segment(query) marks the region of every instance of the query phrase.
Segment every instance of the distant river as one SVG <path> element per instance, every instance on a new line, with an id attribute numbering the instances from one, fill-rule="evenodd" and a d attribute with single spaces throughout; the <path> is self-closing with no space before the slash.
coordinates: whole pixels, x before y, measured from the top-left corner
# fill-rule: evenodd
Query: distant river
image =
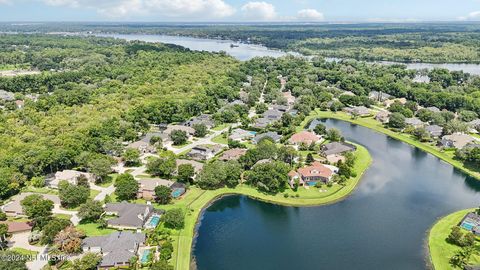
<path id="1" fill-rule="evenodd" d="M 424 243 L 429 229 L 437 219 L 456 210 L 478 206 L 480 201 L 480 183 L 455 169 L 450 165 L 429 154 L 396 140 L 366 128 L 341 121 L 327 119 L 326 126 L 339 128 L 348 139 L 367 147 L 373 158 L 373 163 L 352 195 L 343 201 L 331 205 L 314 207 L 286 207 L 262 202 L 243 196 L 229 196 L 214 202 L 203 214 L 192 252 L 199 270 L 334 270 L 374 270 L 378 269 L 399 270 L 426 270 Z"/>
<path id="2" fill-rule="evenodd" d="M 157 42 L 175 44 L 194 50 L 215 52 L 224 51 L 228 54 L 242 61 L 250 60 L 255 57 L 269 56 L 274 57 L 280 57 L 288 54 L 299 55 L 298 53 L 290 52 L 285 52 L 277 50 L 273 50 L 261 45 L 257 45 L 241 43 L 229 40 L 210 39 L 179 36 L 159 35 L 135 34 L 104 34 L 100 36 L 114 37 L 129 40 L 139 40 L 147 42 Z M 480 64 L 441 64 L 419 63 L 405 63 L 408 69 L 431 69 L 436 67 L 448 69 L 452 71 L 458 71 L 462 70 L 471 74 L 480 75 Z M 392 64 L 395 62 L 376 62 L 383 64 Z M 231 44 L 234 44 L 239 47 L 231 47 Z M 327 58 L 331 60 L 335 58 Z"/>

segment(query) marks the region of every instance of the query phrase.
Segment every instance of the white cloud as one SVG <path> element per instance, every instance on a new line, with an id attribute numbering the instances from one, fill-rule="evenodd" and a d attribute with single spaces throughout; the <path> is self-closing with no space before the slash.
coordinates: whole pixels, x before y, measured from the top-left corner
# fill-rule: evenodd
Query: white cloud
<path id="1" fill-rule="evenodd" d="M 303 9 L 297 12 L 297 18 L 298 20 L 307 21 L 323 21 L 324 19 L 324 14 L 314 9 Z"/>
<path id="2" fill-rule="evenodd" d="M 476 11 L 469 13 L 467 16 L 463 16 L 458 18 L 460 20 L 480 20 L 480 11 Z"/>
<path id="3" fill-rule="evenodd" d="M 263 2 L 249 2 L 243 6 L 242 7 L 241 9 L 244 14 L 244 16 L 248 19 L 256 21 L 260 21 L 273 20 L 277 18 L 277 14 L 275 8 L 275 6 L 269 3 L 265 2 L 261 1 Z"/>
<path id="4" fill-rule="evenodd" d="M 235 12 L 234 8 L 229 5 L 222 0 L 100 0 L 43 0 L 46 4 L 56 6 L 67 6 L 75 8 L 90 8 L 94 9 L 101 14 L 110 17 L 118 17 L 142 15 L 158 15 L 166 17 L 200 18 L 207 19 L 211 19 L 227 17 L 233 15 Z"/>

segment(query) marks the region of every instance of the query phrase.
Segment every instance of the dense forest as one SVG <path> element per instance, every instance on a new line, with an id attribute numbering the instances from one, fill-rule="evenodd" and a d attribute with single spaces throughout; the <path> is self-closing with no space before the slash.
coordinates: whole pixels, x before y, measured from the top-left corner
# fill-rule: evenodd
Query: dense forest
<path id="1" fill-rule="evenodd" d="M 480 62 L 480 46 L 478 41 L 480 37 L 480 23 L 461 23 L 453 24 L 431 23 L 407 24 L 284 24 L 243 25 L 237 24 L 216 25 L 206 24 L 190 24 L 186 25 L 168 24 L 117 24 L 113 23 L 101 24 L 44 24 L 18 25 L 5 23 L 0 25 L 0 31 L 31 32 L 57 32 L 134 33 L 184 35 L 189 36 L 228 39 L 267 45 L 267 47 L 300 52 L 305 54 L 318 55 L 329 57 L 351 58 L 361 60 L 381 60 L 405 62 Z"/>
<path id="2" fill-rule="evenodd" d="M 21 109 L 17 109 L 14 101 L 1 100 L 0 129 L 0 198 L 5 198 L 17 192 L 32 177 L 51 173 L 61 169 L 83 166 L 82 157 L 98 160 L 107 159 L 109 155 L 118 155 L 123 149 L 122 142 L 135 140 L 139 132 L 149 129 L 149 124 L 158 124 L 184 120 L 203 111 L 216 111 L 220 106 L 216 103 L 221 99 L 233 99 L 237 96 L 238 61 L 224 55 L 189 51 L 180 47 L 158 44 L 128 43 L 111 39 L 31 35 L 1 35 L 0 40 L 0 66 L 7 67 L 26 66 L 43 71 L 38 75 L 0 77 L 0 90 L 15 93 L 15 100 L 25 100 Z"/>

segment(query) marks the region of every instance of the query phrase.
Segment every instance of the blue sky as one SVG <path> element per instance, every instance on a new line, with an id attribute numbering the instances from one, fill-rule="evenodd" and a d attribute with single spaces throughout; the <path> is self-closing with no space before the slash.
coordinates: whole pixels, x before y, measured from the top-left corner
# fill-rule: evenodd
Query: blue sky
<path id="1" fill-rule="evenodd" d="M 235 22 L 258 21 L 327 21 L 331 22 L 348 21 L 364 21 L 368 22 L 385 21 L 452 21 L 465 20 L 480 21 L 480 0 L 267 0 L 263 1 L 229 0 L 0 0 L 0 21 L 154 21 L 158 22 L 177 21 L 181 22 L 194 21 L 227 21 Z"/>

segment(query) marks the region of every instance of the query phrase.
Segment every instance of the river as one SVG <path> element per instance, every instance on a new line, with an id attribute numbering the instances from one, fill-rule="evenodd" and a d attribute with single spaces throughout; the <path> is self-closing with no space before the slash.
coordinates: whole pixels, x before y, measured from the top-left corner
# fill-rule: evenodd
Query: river
<path id="1" fill-rule="evenodd" d="M 179 45 L 188 48 L 192 50 L 216 52 L 224 51 L 228 54 L 242 61 L 250 60 L 255 57 L 267 56 L 276 57 L 284 56 L 288 54 L 295 55 L 299 55 L 298 53 L 290 52 L 285 52 L 277 50 L 273 50 L 261 45 L 257 45 L 241 43 L 229 40 L 223 40 L 178 36 L 160 35 L 133 34 L 102 34 L 101 36 L 118 38 L 128 40 L 139 40 L 149 42 L 159 42 Z M 473 75 L 480 75 L 480 64 L 452 64 L 448 63 L 442 64 L 420 63 L 405 63 L 408 69 L 413 69 L 418 70 L 423 69 L 444 68 L 453 71 L 458 71 L 462 70 Z M 389 64 L 394 64 L 394 62 L 379 61 L 374 63 Z M 231 44 L 234 44 L 239 47 L 231 47 Z M 334 58 L 326 58 L 329 59 L 336 59 Z"/>
<path id="2" fill-rule="evenodd" d="M 332 205 L 313 207 L 285 207 L 257 201 L 243 196 L 229 196 L 214 202 L 203 214 L 193 249 L 193 253 L 199 270 L 280 270 L 303 269 L 349 269 L 370 270 L 374 269 L 405 270 L 426 269 L 424 243 L 428 230 L 438 218 L 460 209 L 479 206 L 480 198 L 480 183 L 455 169 L 450 165 L 429 154 L 396 140 L 366 128 L 337 120 L 326 120 L 326 126 L 340 129 L 347 139 L 366 146 L 373 158 L 373 163 L 363 177 L 358 187 L 350 197 Z"/>

